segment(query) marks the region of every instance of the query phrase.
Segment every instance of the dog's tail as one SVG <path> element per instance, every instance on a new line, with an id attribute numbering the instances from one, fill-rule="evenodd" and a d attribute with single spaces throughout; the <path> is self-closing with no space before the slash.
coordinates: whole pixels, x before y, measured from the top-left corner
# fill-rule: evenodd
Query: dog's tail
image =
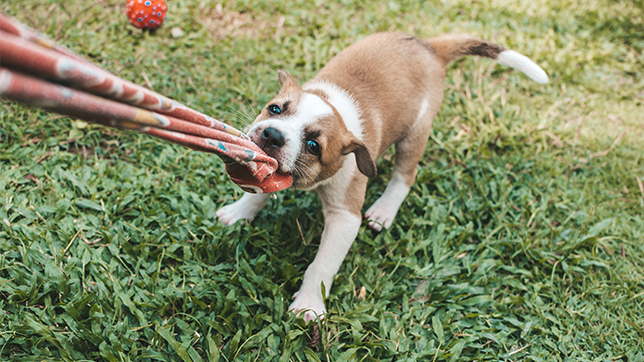
<path id="1" fill-rule="evenodd" d="M 522 72 L 535 81 L 543 84 L 548 82 L 548 77 L 545 71 L 527 57 L 519 53 L 512 50 L 508 50 L 498 45 L 482 39 L 466 35 L 454 34 L 444 34 L 426 40 L 429 45 L 435 50 L 437 55 L 446 65 L 455 60 L 461 57 L 471 55 L 480 56 L 496 60 L 501 64 L 514 68 Z"/>

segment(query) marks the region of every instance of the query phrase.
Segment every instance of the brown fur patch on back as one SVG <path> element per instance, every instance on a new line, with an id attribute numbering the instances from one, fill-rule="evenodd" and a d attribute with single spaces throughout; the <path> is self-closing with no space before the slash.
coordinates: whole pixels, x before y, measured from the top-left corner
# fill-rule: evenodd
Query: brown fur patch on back
<path id="1" fill-rule="evenodd" d="M 428 112 L 435 114 L 441 102 L 445 70 L 444 66 L 434 51 L 426 42 L 402 33 L 378 33 L 369 36 L 345 49 L 328 62 L 315 78 L 304 86 L 307 90 L 315 87 L 315 82 L 328 82 L 346 91 L 353 99 L 361 114 L 362 141 L 366 144 L 373 158 L 376 159 L 394 143 L 406 136 L 417 118 L 423 101 L 428 100 Z"/>

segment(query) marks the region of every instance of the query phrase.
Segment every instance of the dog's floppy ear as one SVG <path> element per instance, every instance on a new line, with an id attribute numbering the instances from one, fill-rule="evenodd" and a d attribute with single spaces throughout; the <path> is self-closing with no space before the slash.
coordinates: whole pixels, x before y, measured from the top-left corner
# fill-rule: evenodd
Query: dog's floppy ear
<path id="1" fill-rule="evenodd" d="M 354 137 L 348 145 L 343 148 L 342 153 L 344 155 L 348 155 L 350 152 L 355 154 L 357 166 L 360 172 L 370 178 L 375 177 L 377 173 L 376 166 L 375 162 L 369 150 L 363 142 L 355 138 Z"/>
<path id="2" fill-rule="evenodd" d="M 278 70 L 278 78 L 280 82 L 282 89 L 290 88 L 292 87 L 299 88 L 298 84 L 290 74 L 283 70 Z"/>

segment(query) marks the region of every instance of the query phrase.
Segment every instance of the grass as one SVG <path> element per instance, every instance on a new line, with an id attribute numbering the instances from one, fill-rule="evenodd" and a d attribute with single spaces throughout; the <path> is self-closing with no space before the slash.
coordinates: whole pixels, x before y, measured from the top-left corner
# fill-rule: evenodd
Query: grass
<path id="1" fill-rule="evenodd" d="M 218 7 L 215 1 L 171 0 L 167 23 L 153 35 L 128 26 L 122 0 L 79 1 L 17 0 L 0 4 L 0 8 L 120 76 L 144 85 L 147 76 L 153 89 L 239 127 L 277 91 L 276 69 L 285 68 L 301 81 L 310 78 L 340 49 L 375 31 L 400 30 L 425 38 L 443 32 L 466 32 L 486 38 L 530 56 L 551 75 L 551 84 L 537 85 L 524 76 L 485 60 L 470 58 L 456 62 L 448 72 L 445 97 L 417 181 L 390 230 L 376 235 L 363 226 L 337 277 L 327 303 L 328 319 L 317 326 L 305 326 L 285 311 L 315 253 L 323 225 L 320 204 L 314 195 L 297 191 L 280 192 L 255 221 L 222 228 L 214 211 L 242 194 L 228 179 L 218 158 L 133 133 L 116 131 L 4 102 L 0 106 L 0 359 L 19 361 L 156 361 L 459 361 L 463 360 L 608 361 L 642 361 L 644 347 L 644 189 L 644 140 L 642 118 L 644 111 L 644 13 L 642 1 L 498 0 L 437 2 L 344 0 L 333 4 L 322 1 L 227 1 Z M 379 176 L 369 184 L 366 208 L 383 192 L 392 164 L 390 153 L 378 163 Z M 184 37 L 171 37 L 173 27 L 182 27 Z"/>

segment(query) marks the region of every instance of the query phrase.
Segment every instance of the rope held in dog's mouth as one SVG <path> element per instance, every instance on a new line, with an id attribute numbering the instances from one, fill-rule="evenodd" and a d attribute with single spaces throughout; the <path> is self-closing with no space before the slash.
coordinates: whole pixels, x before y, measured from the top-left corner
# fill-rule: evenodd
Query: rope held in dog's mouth
<path id="1" fill-rule="evenodd" d="M 0 11 L 0 97 L 92 122 L 118 128 L 133 130 L 186 146 L 199 151 L 214 153 L 224 161 L 231 180 L 247 192 L 266 193 L 279 191 L 292 185 L 292 176 L 277 172 L 278 164 L 276 160 L 267 155 L 244 134 L 236 129 L 166 97 L 118 77 L 99 68 L 83 58 L 60 46 Z"/>

